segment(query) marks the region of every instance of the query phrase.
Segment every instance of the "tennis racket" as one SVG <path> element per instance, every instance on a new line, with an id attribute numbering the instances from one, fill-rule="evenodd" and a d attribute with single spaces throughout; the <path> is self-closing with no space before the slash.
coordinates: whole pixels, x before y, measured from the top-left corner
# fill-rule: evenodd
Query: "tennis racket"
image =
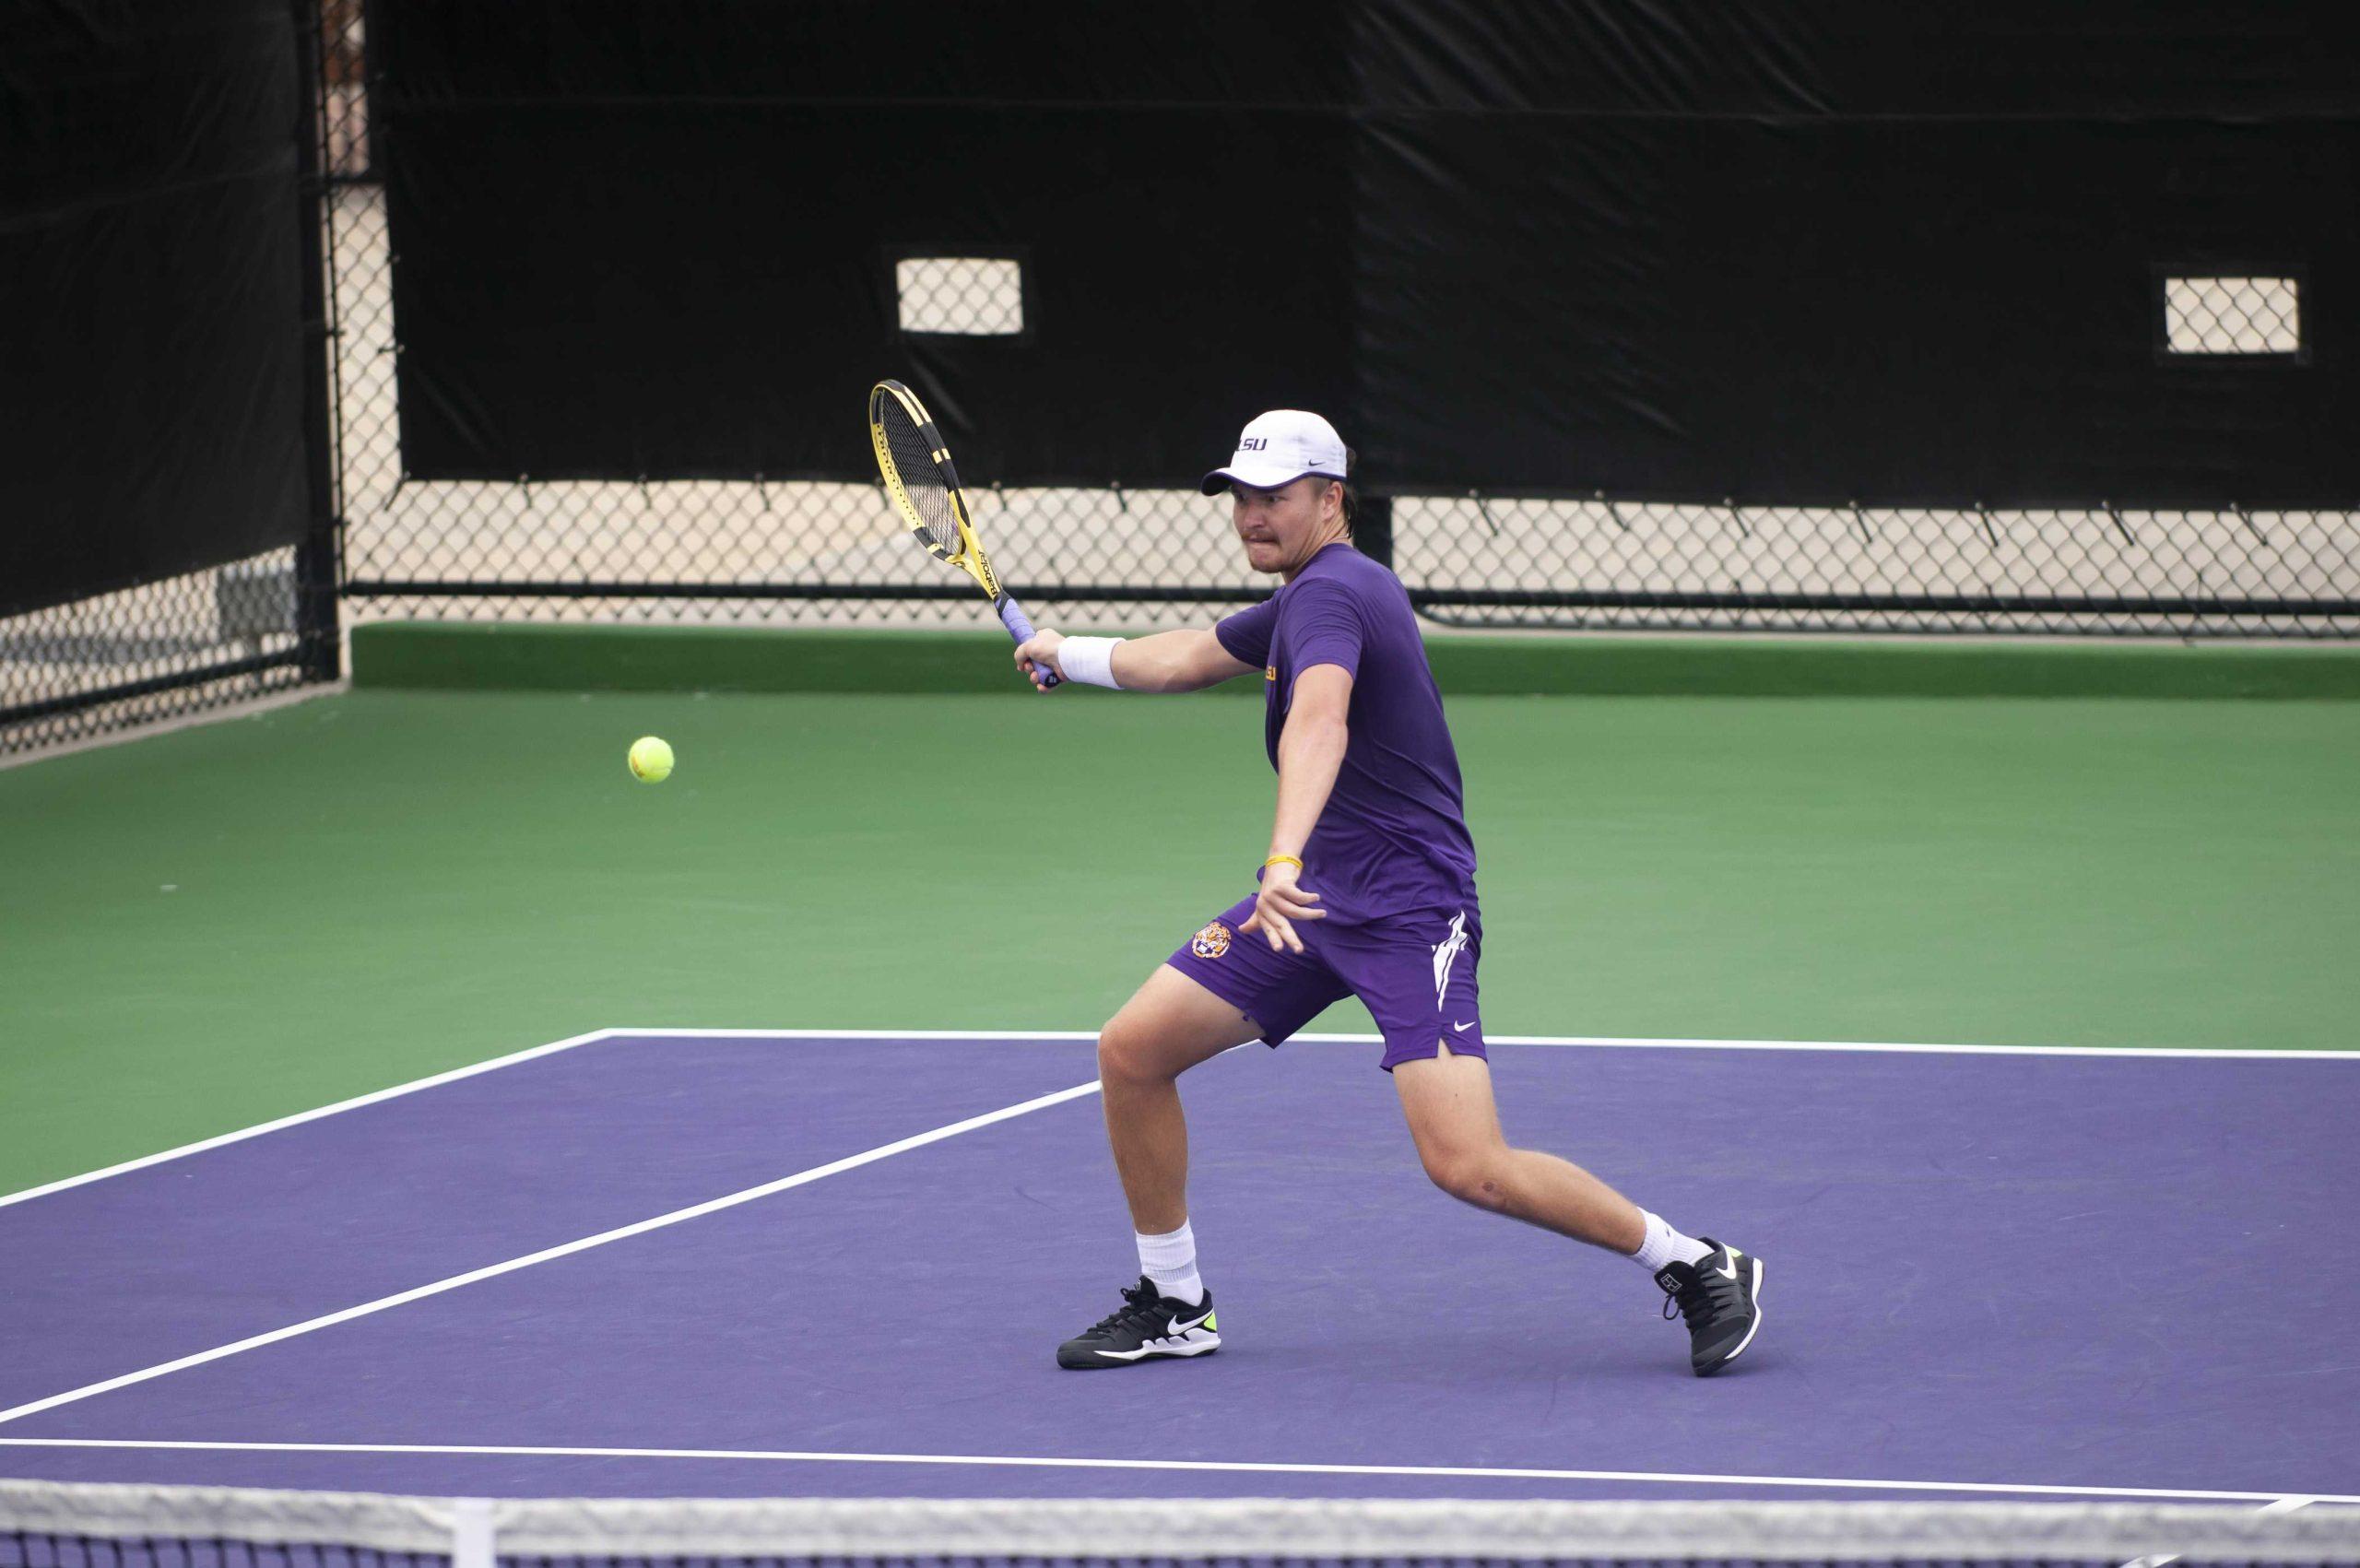
<path id="1" fill-rule="evenodd" d="M 1020 645 L 1032 638 L 1035 631 L 1021 607 L 1001 585 L 974 528 L 951 458 L 934 423 L 912 390 L 895 380 L 879 382 L 869 395 L 867 415 L 878 466 L 891 498 L 920 544 L 931 554 L 967 572 L 990 598 L 1006 630 Z M 1042 690 L 1060 684 L 1060 678 L 1044 665 L 1037 665 L 1036 677 Z"/>

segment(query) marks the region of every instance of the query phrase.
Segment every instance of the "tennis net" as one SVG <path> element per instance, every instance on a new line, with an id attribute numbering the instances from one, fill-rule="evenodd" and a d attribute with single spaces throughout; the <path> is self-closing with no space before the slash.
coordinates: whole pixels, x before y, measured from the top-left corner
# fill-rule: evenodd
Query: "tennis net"
<path id="1" fill-rule="evenodd" d="M 762 1568 L 790 1564 L 892 1568 L 1134 1568 L 1198 1562 L 1246 1568 L 1356 1564 L 1763 1564 L 1797 1562 L 1920 1564 L 2097 1564 L 2360 1563 L 2360 1509 L 2324 1507 L 2278 1511 L 2207 1503 L 1617 1503 L 1257 1499 L 1115 1500 L 489 1500 L 0 1480 L 0 1568 Z"/>

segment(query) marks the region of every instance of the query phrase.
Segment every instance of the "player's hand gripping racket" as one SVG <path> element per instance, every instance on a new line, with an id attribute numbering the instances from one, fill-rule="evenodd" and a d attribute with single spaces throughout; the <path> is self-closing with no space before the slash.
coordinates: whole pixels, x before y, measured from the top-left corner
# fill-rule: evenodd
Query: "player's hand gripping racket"
<path id="1" fill-rule="evenodd" d="M 1006 630 L 1020 645 L 1034 637 L 1034 629 L 1016 601 L 1004 591 L 974 528 L 950 454 L 932 420 L 914 393 L 897 381 L 884 380 L 872 388 L 868 402 L 868 419 L 878 465 L 889 494 L 917 539 L 932 554 L 969 573 L 991 599 Z M 1035 665 L 1036 680 L 1044 691 L 1061 683 L 1058 675 L 1044 665 Z"/>

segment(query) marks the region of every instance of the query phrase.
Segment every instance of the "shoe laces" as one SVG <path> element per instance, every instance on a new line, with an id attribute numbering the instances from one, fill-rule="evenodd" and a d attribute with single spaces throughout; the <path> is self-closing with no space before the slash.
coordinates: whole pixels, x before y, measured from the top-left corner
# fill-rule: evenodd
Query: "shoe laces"
<path id="1" fill-rule="evenodd" d="M 1159 1294 L 1149 1281 L 1143 1279 L 1136 1285 L 1124 1288 L 1121 1293 L 1126 1304 L 1099 1321 L 1090 1332 L 1096 1333 L 1150 1321 L 1156 1317 Z"/>
<path id="2" fill-rule="evenodd" d="M 1667 1295 L 1662 1315 L 1669 1321 L 1678 1313 L 1692 1329 L 1740 1299 L 1740 1280 L 1725 1277 L 1717 1270 L 1698 1267 L 1677 1291 Z"/>

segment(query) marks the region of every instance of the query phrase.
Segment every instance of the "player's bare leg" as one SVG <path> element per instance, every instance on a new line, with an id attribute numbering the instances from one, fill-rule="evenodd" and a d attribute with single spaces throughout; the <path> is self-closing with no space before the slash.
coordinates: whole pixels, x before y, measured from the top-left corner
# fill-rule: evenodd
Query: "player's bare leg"
<path id="1" fill-rule="evenodd" d="M 1235 1045 L 1258 1038 L 1258 1031 L 1242 1011 L 1167 964 L 1157 969 L 1101 1032 L 1098 1058 L 1110 1144 L 1137 1232 L 1166 1233 L 1186 1223 L 1187 1136 L 1176 1079 L 1182 1072 Z"/>
<path id="2" fill-rule="evenodd" d="M 1434 1058 L 1399 1063 L 1392 1076 L 1423 1167 L 1437 1186 L 1468 1203 L 1586 1243 L 1626 1255 L 1636 1254 L 1646 1236 L 1643 1211 L 1602 1181 L 1562 1157 L 1508 1146 L 1499 1124 L 1488 1065 L 1481 1057 L 1449 1054 L 1446 1047 Z"/>
<path id="3" fill-rule="evenodd" d="M 1509 1147 L 1499 1126 L 1488 1065 L 1482 1058 L 1452 1055 L 1444 1042 L 1436 1057 L 1397 1064 L 1393 1078 L 1422 1164 L 1434 1184 L 1469 1204 L 1639 1259 L 1678 1306 L 1691 1333 L 1693 1370 L 1700 1376 L 1718 1372 L 1749 1346 L 1759 1326 L 1763 1261 L 1708 1238 L 1684 1238 L 1583 1169 L 1557 1156 Z"/>
<path id="4" fill-rule="evenodd" d="M 1259 1035 L 1254 1022 L 1198 983 L 1167 965 L 1159 968 L 1101 1032 L 1098 1054 L 1103 1105 L 1111 1146 L 1135 1225 L 1142 1270 L 1140 1283 L 1124 1291 L 1122 1307 L 1058 1349 L 1059 1365 L 1076 1370 L 1139 1364 L 1148 1361 L 1195 1357 L 1218 1350 L 1221 1343 L 1210 1294 L 1198 1276 L 1186 1203 L 1187 1133 L 1175 1079 L 1187 1068 Z"/>

